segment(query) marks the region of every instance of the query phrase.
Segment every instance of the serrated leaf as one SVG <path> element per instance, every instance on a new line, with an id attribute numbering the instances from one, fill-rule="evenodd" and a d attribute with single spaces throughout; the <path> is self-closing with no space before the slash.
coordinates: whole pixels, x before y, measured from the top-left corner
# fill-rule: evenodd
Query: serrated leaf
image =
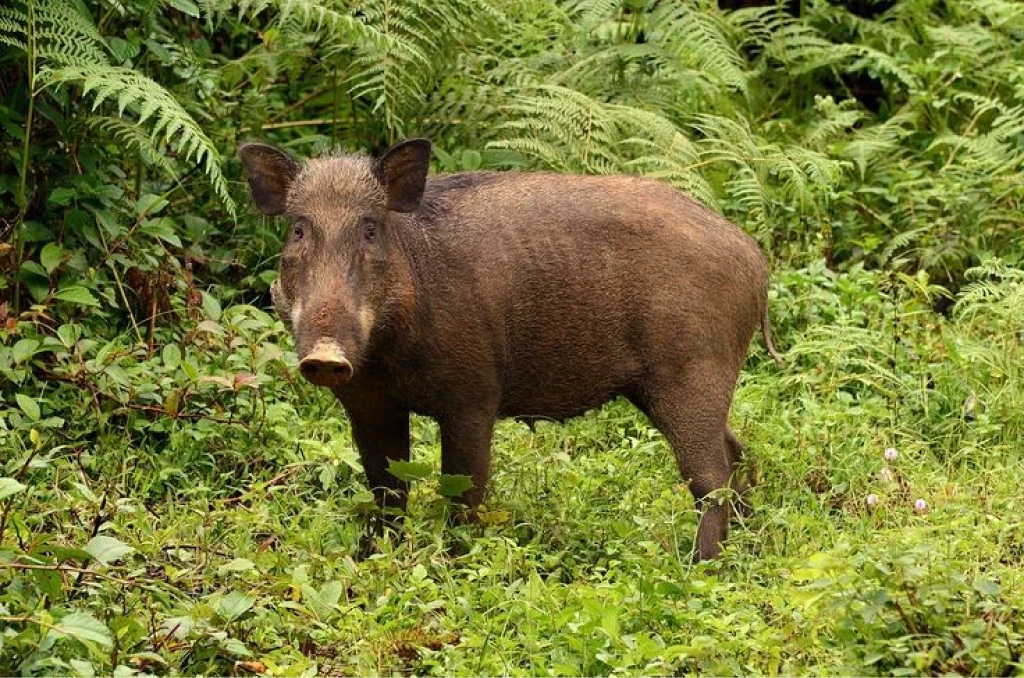
<path id="1" fill-rule="evenodd" d="M 13 478 L 5 477 L 0 477 L 0 500 L 5 499 L 26 489 L 26 486 Z"/>
<path id="2" fill-rule="evenodd" d="M 256 599 L 238 591 L 234 591 L 220 599 L 216 607 L 216 614 L 226 621 L 232 621 L 244 615 L 254 604 Z"/>
<path id="3" fill-rule="evenodd" d="M 40 263 L 49 275 L 60 265 L 63 256 L 63 249 L 58 243 L 49 243 L 43 247 L 40 253 Z"/>
<path id="4" fill-rule="evenodd" d="M 75 612 L 64 617 L 53 629 L 59 633 L 86 642 L 94 642 L 108 648 L 113 646 L 112 636 L 108 628 L 91 614 L 82 612 Z"/>
<path id="5" fill-rule="evenodd" d="M 418 480 L 428 477 L 432 471 L 430 463 L 420 462 L 390 461 L 388 471 L 394 476 L 400 480 L 407 482 Z"/>
<path id="6" fill-rule="evenodd" d="M 38 421 L 41 415 L 40 409 L 38 403 L 31 397 L 19 393 L 15 395 L 16 402 L 28 418 L 34 421 Z"/>
<path id="7" fill-rule="evenodd" d="M 81 286 L 75 285 L 60 290 L 53 296 L 57 299 L 81 305 L 98 307 L 99 303 L 89 290 Z"/>
<path id="8" fill-rule="evenodd" d="M 474 484 L 471 477 L 466 475 L 446 474 L 442 474 L 439 479 L 438 493 L 445 497 L 457 497 L 461 495 L 466 491 L 472 488 Z"/>
<path id="9" fill-rule="evenodd" d="M 97 561 L 105 565 L 115 561 L 121 559 L 134 552 L 134 548 L 127 545 L 115 538 L 104 535 L 98 535 L 89 541 L 84 550 L 91 555 Z"/>

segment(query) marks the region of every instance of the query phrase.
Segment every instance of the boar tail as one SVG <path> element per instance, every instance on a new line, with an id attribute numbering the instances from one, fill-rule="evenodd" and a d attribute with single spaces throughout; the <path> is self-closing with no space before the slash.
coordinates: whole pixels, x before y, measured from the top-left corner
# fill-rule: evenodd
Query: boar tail
<path id="1" fill-rule="evenodd" d="M 768 313 L 767 300 L 765 300 L 762 312 L 761 325 L 762 335 L 767 349 L 769 353 L 778 366 L 784 367 L 784 362 L 773 343 L 770 323 Z"/>

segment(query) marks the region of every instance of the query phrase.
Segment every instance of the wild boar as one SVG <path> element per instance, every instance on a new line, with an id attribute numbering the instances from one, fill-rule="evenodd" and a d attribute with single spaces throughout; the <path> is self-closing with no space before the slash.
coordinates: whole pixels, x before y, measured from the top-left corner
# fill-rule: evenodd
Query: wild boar
<path id="1" fill-rule="evenodd" d="M 735 385 L 753 335 L 760 325 L 769 352 L 777 359 L 767 318 L 767 264 L 758 244 L 723 217 L 666 184 L 636 176 L 575 176 L 521 172 L 470 172 L 428 177 L 430 141 L 414 138 L 392 147 L 380 159 L 339 153 L 300 162 L 282 150 L 259 143 L 244 144 L 240 151 L 254 202 L 265 215 L 283 215 L 289 224 L 277 279 L 271 290 L 275 308 L 294 336 L 302 376 L 313 384 L 330 388 L 343 405 L 371 487 L 381 505 L 404 507 L 407 486 L 387 472 L 389 461 L 409 459 L 409 413 L 433 416 L 440 426 L 443 473 L 469 475 L 475 484 L 460 499 L 471 509 L 481 502 L 490 471 L 492 431 L 497 417 L 562 419 L 577 416 L 621 394 L 646 414 L 671 444 L 680 471 L 702 509 L 695 558 L 717 557 L 729 525 L 731 503 L 705 500 L 711 491 L 731 485 L 741 495 L 746 485 L 732 475 L 744 451 L 726 425 Z"/>

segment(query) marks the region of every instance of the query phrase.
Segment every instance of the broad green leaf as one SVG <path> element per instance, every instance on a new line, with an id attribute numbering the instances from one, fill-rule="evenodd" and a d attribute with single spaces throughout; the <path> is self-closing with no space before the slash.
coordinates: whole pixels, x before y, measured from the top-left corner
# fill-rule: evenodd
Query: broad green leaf
<path id="1" fill-rule="evenodd" d="M 438 490 L 439 494 L 445 497 L 456 497 L 461 495 L 474 486 L 474 484 L 471 477 L 466 475 L 442 474 L 439 479 L 439 485 Z"/>
<path id="2" fill-rule="evenodd" d="M 40 346 L 40 342 L 35 339 L 26 338 L 18 341 L 12 348 L 12 357 L 15 364 L 19 364 L 34 355 Z"/>
<path id="3" fill-rule="evenodd" d="M 219 321 L 222 314 L 222 310 L 220 305 L 216 298 L 206 292 L 202 292 L 202 307 L 207 317 L 214 321 Z"/>
<path id="4" fill-rule="evenodd" d="M 229 573 L 242 572 L 250 570 L 255 568 L 255 564 L 251 560 L 244 558 L 236 558 L 231 561 L 223 565 L 218 568 L 218 574 L 222 576 Z"/>
<path id="5" fill-rule="evenodd" d="M 197 366 L 192 362 L 188 360 L 181 361 L 181 367 L 187 377 L 191 380 L 196 380 L 199 376 L 199 372 Z"/>
<path id="6" fill-rule="evenodd" d="M 229 637 L 221 642 L 221 647 L 227 652 L 236 656 L 247 657 L 253 656 L 252 654 L 241 641 L 235 638 Z"/>
<path id="7" fill-rule="evenodd" d="M 344 590 L 343 584 L 339 581 L 326 582 L 319 592 L 320 601 L 328 605 L 337 605 Z"/>
<path id="8" fill-rule="evenodd" d="M 60 290 L 53 296 L 57 299 L 81 305 L 98 307 L 99 303 L 89 290 L 79 285 L 74 285 Z"/>
<path id="9" fill-rule="evenodd" d="M 38 403 L 31 397 L 19 393 L 14 396 L 19 406 L 28 418 L 34 421 L 38 421 L 41 415 L 40 409 Z"/>
<path id="10" fill-rule="evenodd" d="M 474 170 L 479 169 L 482 163 L 482 156 L 477 150 L 467 149 L 462 152 L 461 158 L 462 170 Z"/>
<path id="11" fill-rule="evenodd" d="M 180 365 L 182 356 L 180 348 L 174 344 L 167 344 L 162 351 L 162 358 L 165 368 L 169 371 L 173 371 Z"/>
<path id="12" fill-rule="evenodd" d="M 61 187 L 53 190 L 47 199 L 48 204 L 61 206 L 65 206 L 71 203 L 77 195 L 75 189 L 65 187 Z"/>
<path id="13" fill-rule="evenodd" d="M 36 585 L 42 593 L 48 597 L 50 602 L 58 601 L 62 600 L 64 596 L 63 581 L 61 574 L 54 570 L 40 569 L 31 571 Z"/>
<path id="14" fill-rule="evenodd" d="M 149 235 L 156 237 L 177 247 L 181 247 L 182 243 L 175 231 L 173 219 L 165 217 L 162 217 L 154 219 L 146 220 L 139 229 Z"/>
<path id="15" fill-rule="evenodd" d="M 351 501 L 356 504 L 374 504 L 375 498 L 372 492 L 368 490 L 359 490 L 354 492 L 351 498 Z"/>
<path id="16" fill-rule="evenodd" d="M 95 667 L 90 662 L 76 659 L 69 660 L 69 664 L 74 670 L 74 675 L 80 678 L 93 678 L 96 674 Z"/>
<path id="17" fill-rule="evenodd" d="M 983 595 L 989 597 L 997 596 L 1001 589 L 999 583 L 993 579 L 983 578 L 974 582 L 974 589 Z"/>
<path id="18" fill-rule="evenodd" d="M 191 0 L 169 0 L 168 4 L 186 14 L 196 18 L 200 17 L 200 11 L 197 5 Z"/>
<path id="19" fill-rule="evenodd" d="M 58 243 L 50 243 L 44 246 L 40 254 L 40 263 L 49 275 L 60 265 L 63 256 L 63 249 Z"/>
<path id="20" fill-rule="evenodd" d="M 324 585 L 319 591 L 308 585 L 302 586 L 303 598 L 308 607 L 319 620 L 324 621 L 334 612 L 344 590 L 342 583 L 338 581 L 332 581 Z"/>
<path id="21" fill-rule="evenodd" d="M 432 471 L 432 467 L 429 463 L 419 462 L 393 461 L 390 461 L 388 471 L 400 480 L 407 482 L 418 480 L 428 477 Z"/>
<path id="22" fill-rule="evenodd" d="M 89 541 L 84 550 L 96 560 L 105 565 L 121 559 L 135 551 L 135 549 L 127 545 L 115 538 L 104 535 L 98 535 Z"/>
<path id="23" fill-rule="evenodd" d="M 137 203 L 136 210 L 137 215 L 154 216 L 167 206 L 168 201 L 162 197 L 152 194 L 144 194 L 139 199 Z"/>
<path id="24" fill-rule="evenodd" d="M 64 617 L 54 628 L 59 633 L 86 642 L 94 642 L 108 648 L 113 646 L 112 636 L 108 628 L 91 614 L 82 612 L 75 612 Z"/>
<path id="25" fill-rule="evenodd" d="M 4 499 L 20 492 L 26 489 L 26 486 L 13 478 L 7 477 L 0 477 L 0 500 Z"/>
<path id="26" fill-rule="evenodd" d="M 256 599 L 238 591 L 234 591 L 220 599 L 216 606 L 216 612 L 220 617 L 226 621 L 232 621 L 237 619 L 246 613 L 254 604 Z"/>
<path id="27" fill-rule="evenodd" d="M 19 270 L 19 277 L 24 280 L 29 280 L 33 278 L 38 278 L 44 281 L 48 281 L 48 272 L 39 263 L 32 260 L 25 260 L 22 264 Z"/>

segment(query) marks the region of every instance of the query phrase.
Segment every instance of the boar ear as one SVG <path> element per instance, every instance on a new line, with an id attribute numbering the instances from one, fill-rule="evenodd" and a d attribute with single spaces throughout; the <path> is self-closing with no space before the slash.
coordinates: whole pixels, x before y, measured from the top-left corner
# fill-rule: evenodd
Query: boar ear
<path id="1" fill-rule="evenodd" d="M 424 191 L 429 164 L 431 145 L 428 139 L 412 139 L 400 143 L 391 148 L 375 164 L 374 173 L 384 186 L 387 194 L 387 209 L 399 212 L 412 212 L 418 207 Z"/>
<path id="2" fill-rule="evenodd" d="M 287 153 L 275 147 L 259 143 L 244 143 L 239 152 L 246 171 L 248 182 L 253 199 L 259 209 L 266 215 L 278 215 L 285 211 L 289 189 L 300 168 L 298 163 Z"/>

